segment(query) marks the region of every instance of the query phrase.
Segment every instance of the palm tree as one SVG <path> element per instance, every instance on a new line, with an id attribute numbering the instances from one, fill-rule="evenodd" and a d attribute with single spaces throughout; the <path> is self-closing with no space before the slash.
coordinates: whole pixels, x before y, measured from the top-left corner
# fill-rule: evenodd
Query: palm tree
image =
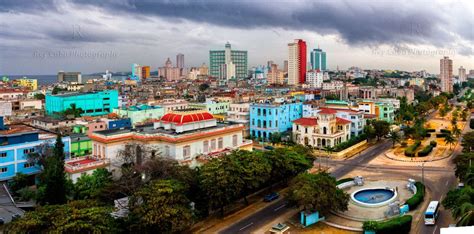
<path id="1" fill-rule="evenodd" d="M 388 137 L 392 142 L 392 148 L 394 148 L 396 143 L 398 143 L 401 139 L 401 138 L 398 132 L 391 130 L 388 135 Z"/>
<path id="2" fill-rule="evenodd" d="M 451 133 L 445 133 L 444 140 L 446 144 L 450 145 L 450 149 L 451 149 L 453 144 L 455 143 L 455 139 L 452 135 Z"/>
<path id="3" fill-rule="evenodd" d="M 453 125 L 452 130 L 452 134 L 457 137 L 459 137 L 461 134 L 461 130 L 456 126 L 458 125 Z"/>

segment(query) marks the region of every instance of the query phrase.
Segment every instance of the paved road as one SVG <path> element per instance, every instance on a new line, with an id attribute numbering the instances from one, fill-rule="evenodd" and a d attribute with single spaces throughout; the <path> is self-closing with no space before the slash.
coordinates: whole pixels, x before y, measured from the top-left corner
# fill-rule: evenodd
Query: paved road
<path id="1" fill-rule="evenodd" d="M 287 201 L 283 198 L 271 205 L 234 224 L 219 232 L 223 234 L 232 233 L 249 233 L 276 218 L 282 215 L 286 212 L 291 209 L 286 205 Z M 359 164 L 365 164 L 372 160 L 375 156 L 391 147 L 391 143 L 385 140 L 380 143 L 369 148 L 360 153 L 361 155 L 355 158 L 348 160 L 349 164 L 340 166 L 331 173 L 334 177 L 339 178 L 343 176 L 354 169 L 354 165 Z"/>

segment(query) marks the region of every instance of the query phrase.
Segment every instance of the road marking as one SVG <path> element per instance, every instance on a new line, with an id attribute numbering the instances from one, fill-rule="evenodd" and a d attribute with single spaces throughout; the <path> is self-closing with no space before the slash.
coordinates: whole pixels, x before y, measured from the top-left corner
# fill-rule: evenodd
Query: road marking
<path id="1" fill-rule="evenodd" d="M 238 230 L 240 231 L 254 224 L 253 223 L 253 222 L 245 226 Z"/>
<path id="2" fill-rule="evenodd" d="M 435 234 L 437 229 L 437 224 L 434 228 L 433 234 Z"/>
<path id="3" fill-rule="evenodd" d="M 274 211 L 276 211 L 286 206 L 286 204 L 284 204 L 274 209 Z"/>

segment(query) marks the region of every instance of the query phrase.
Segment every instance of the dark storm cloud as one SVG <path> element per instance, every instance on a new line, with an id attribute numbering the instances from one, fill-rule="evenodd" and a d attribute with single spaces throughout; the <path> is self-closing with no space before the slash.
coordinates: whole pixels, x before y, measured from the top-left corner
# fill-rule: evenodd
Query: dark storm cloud
<path id="1" fill-rule="evenodd" d="M 67 0 L 67 4 L 73 4 L 77 7 L 95 7 L 114 15 L 123 13 L 127 17 L 158 17 L 176 21 L 185 20 L 233 28 L 280 28 L 290 30 L 305 30 L 322 34 L 337 34 L 344 41 L 349 44 L 363 45 L 396 44 L 425 44 L 439 46 L 452 41 L 458 36 L 467 40 L 473 40 L 473 20 L 472 9 L 466 9 L 464 14 L 453 16 L 446 15 L 435 2 L 427 1 L 292 1 L 204 0 L 168 0 L 164 1 L 156 0 Z M 60 10 L 59 3 L 65 2 L 58 0 L 4 0 L 0 5 L 0 11 L 10 11 L 41 12 L 51 10 Z M 51 37 L 66 41 L 70 40 L 70 35 L 59 34 L 53 31 Z M 94 35 L 87 39 L 93 41 L 108 39 L 106 35 L 96 35 L 95 31 L 90 33 Z M 449 32 L 450 21 L 461 21 L 453 26 L 454 32 Z M 462 2 L 456 2 L 454 7 L 463 10 Z"/>

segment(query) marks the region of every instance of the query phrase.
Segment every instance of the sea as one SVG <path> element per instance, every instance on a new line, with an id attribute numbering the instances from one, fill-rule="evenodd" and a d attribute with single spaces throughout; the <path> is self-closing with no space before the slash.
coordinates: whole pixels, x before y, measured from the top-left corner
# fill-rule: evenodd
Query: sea
<path id="1" fill-rule="evenodd" d="M 57 75 L 0 75 L 0 79 L 5 76 L 12 80 L 23 78 L 25 77 L 31 79 L 37 79 L 38 81 L 38 85 L 49 85 L 53 84 L 57 82 Z M 112 76 L 112 79 L 122 81 L 127 78 L 127 76 L 119 75 L 115 76 Z M 98 78 L 98 75 L 94 76 L 82 75 L 83 82 L 84 82 L 90 79 L 97 78 Z"/>

